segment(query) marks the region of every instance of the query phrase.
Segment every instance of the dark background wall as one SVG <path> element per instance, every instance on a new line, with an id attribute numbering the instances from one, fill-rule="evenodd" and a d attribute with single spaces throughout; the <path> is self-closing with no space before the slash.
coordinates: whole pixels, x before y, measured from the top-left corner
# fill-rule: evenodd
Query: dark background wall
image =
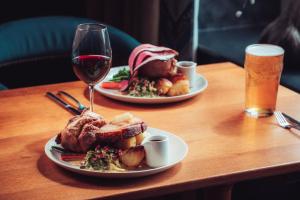
<path id="1" fill-rule="evenodd" d="M 160 43 L 164 43 L 164 39 L 159 39 L 159 32 L 165 27 L 164 23 L 168 24 L 167 20 L 159 20 L 160 15 L 168 13 L 164 9 L 166 3 L 170 4 L 179 1 L 155 0 L 79 0 L 74 1 L 48 0 L 41 1 L 33 0 L 22 1 L 14 0 L 9 0 L 0 6 L 0 24 L 12 20 L 38 16 L 59 15 L 65 15 L 94 18 L 105 23 L 105 22 L 115 26 L 128 33 L 143 43 L 148 42 L 156 44 Z M 224 56 L 232 61 L 239 63 L 243 60 L 242 55 L 238 53 L 248 44 L 252 43 L 258 40 L 262 29 L 276 17 L 280 12 L 280 0 L 256 0 L 253 6 L 249 2 L 244 10 L 243 8 L 243 14 L 239 19 L 235 15 L 236 11 L 242 9 L 245 0 L 200 0 L 199 25 L 199 45 L 204 49 L 210 50 Z M 232 46 L 232 51 L 227 50 L 228 45 Z M 200 61 L 206 60 L 200 57 Z M 163 13 L 157 11 L 161 9 Z M 169 46 L 173 45 L 165 42 Z"/>
<path id="2" fill-rule="evenodd" d="M 79 16 L 81 17 L 86 16 L 86 1 L 84 0 L 65 1 L 59 0 L 39 0 L 41 1 L 33 0 L 28 0 L 24 1 L 16 0 L 10 0 L 1 2 L 0 11 L 0 24 L 7 21 L 25 18 L 32 17 L 40 16 L 59 15 L 64 15 Z"/>
<path id="3" fill-rule="evenodd" d="M 215 29 L 229 28 L 240 27 L 265 25 L 269 23 L 275 18 L 277 17 L 280 12 L 280 0 L 256 0 L 255 4 L 251 5 L 249 0 L 247 4 L 245 9 L 243 9 L 244 0 L 201 0 L 200 5 L 199 26 L 200 30 Z M 238 9 L 243 11 L 243 15 L 238 18 L 235 14 Z"/>
<path id="4" fill-rule="evenodd" d="M 16 0 L 9 0 L 1 3 L 0 10 L 0 24 L 14 20 L 40 16 L 49 16 L 58 15 L 82 17 L 88 17 L 114 26 L 126 32 L 142 43 L 151 43 L 170 47 L 179 50 L 182 56 L 186 46 L 184 44 L 189 44 L 191 34 L 190 27 L 184 28 L 192 24 L 191 19 L 192 10 L 189 5 L 193 3 L 193 0 L 77 0 L 73 1 L 51 0 L 28 0 L 24 1 Z M 199 37 L 197 61 L 198 64 L 203 64 L 221 61 L 232 61 L 242 66 L 244 59 L 244 50 L 249 44 L 258 43 L 260 40 L 262 32 L 268 24 L 278 17 L 283 10 L 283 16 L 288 16 L 291 9 L 285 9 L 290 5 L 295 5 L 300 0 L 255 0 L 255 4 L 251 5 L 249 0 L 200 0 L 199 11 Z M 238 10 L 242 10 L 243 14 L 239 17 L 235 16 Z M 293 79 L 300 86 L 298 76 Z M 242 4 L 248 2 L 246 7 Z M 183 2 L 182 6 L 177 2 Z M 183 12 L 178 12 L 177 8 Z M 290 81 L 290 77 L 285 79 Z M 189 30 L 185 32 L 180 30 Z M 289 86 L 294 84 L 285 84 Z M 297 63 L 296 68 L 300 65 Z M 295 55 L 299 55 L 297 51 Z"/>
<path id="5" fill-rule="evenodd" d="M 251 5 L 249 0 L 247 0 L 247 5 L 243 9 L 243 5 L 246 1 L 242 0 L 200 0 L 199 23 L 199 44 L 201 48 L 224 58 L 223 60 L 229 60 L 242 66 L 244 58 L 244 50 L 247 45 L 258 42 L 262 31 L 269 23 L 279 16 L 281 8 L 281 0 L 256 0 L 254 5 Z M 213 62 L 214 60 L 206 60 L 205 56 L 199 55 L 198 58 L 198 63 Z M 240 17 L 236 17 L 236 12 L 240 9 L 243 13 Z"/>

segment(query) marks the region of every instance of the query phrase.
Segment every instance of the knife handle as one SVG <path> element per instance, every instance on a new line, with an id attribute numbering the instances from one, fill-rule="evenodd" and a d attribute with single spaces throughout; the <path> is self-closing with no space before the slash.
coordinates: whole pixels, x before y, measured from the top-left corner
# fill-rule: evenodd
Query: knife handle
<path id="1" fill-rule="evenodd" d="M 46 95 L 47 96 L 54 101 L 60 105 L 73 114 L 78 115 L 82 114 L 81 113 L 81 112 L 65 102 L 63 100 L 52 93 L 51 92 L 47 92 Z"/>
<path id="2" fill-rule="evenodd" d="M 80 115 L 81 113 L 81 111 L 80 111 L 69 105 L 65 107 L 65 108 L 71 112 L 76 115 Z"/>

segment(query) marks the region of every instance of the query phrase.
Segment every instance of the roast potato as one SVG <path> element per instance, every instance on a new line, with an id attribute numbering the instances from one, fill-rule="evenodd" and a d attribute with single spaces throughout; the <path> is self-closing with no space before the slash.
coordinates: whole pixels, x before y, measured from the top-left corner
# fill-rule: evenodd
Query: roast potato
<path id="1" fill-rule="evenodd" d="M 131 138 L 121 139 L 121 140 L 117 142 L 117 147 L 123 149 L 128 149 L 132 147 L 135 147 L 137 145 L 136 138 L 137 137 L 129 137 Z"/>
<path id="2" fill-rule="evenodd" d="M 136 145 L 140 145 L 146 136 L 146 134 L 148 133 L 144 132 L 142 133 L 141 133 L 135 136 L 136 140 Z"/>
<path id="3" fill-rule="evenodd" d="M 176 81 L 170 89 L 167 94 L 169 96 L 175 96 L 187 94 L 190 92 L 189 85 L 189 81 L 187 80 L 179 80 L 177 81 Z"/>
<path id="4" fill-rule="evenodd" d="M 138 166 L 142 162 L 145 157 L 145 151 L 143 146 L 138 146 L 130 148 L 128 150 L 124 151 L 120 157 L 121 162 L 125 165 L 130 168 L 134 168 Z"/>
<path id="5" fill-rule="evenodd" d="M 111 124 L 118 125 L 126 123 L 130 123 L 133 119 L 134 118 L 132 114 L 128 112 L 121 114 L 114 117 L 110 123 Z"/>
<path id="6" fill-rule="evenodd" d="M 169 80 L 165 78 L 162 78 L 158 80 L 155 86 L 157 89 L 159 95 L 163 95 L 167 94 L 169 90 L 173 85 L 173 83 Z"/>

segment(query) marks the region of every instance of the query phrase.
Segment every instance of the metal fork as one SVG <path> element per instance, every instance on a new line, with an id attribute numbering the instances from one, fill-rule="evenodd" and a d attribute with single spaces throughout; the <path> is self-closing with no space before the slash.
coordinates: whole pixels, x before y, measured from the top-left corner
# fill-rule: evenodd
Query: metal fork
<path id="1" fill-rule="evenodd" d="M 62 96 L 63 94 L 66 98 L 67 97 L 77 104 L 77 109 L 81 112 L 88 107 L 85 106 L 74 97 L 68 93 L 63 91 L 59 91 L 58 90 L 57 95 Z"/>
<path id="2" fill-rule="evenodd" d="M 277 111 L 274 112 L 274 113 L 277 120 L 280 126 L 284 128 L 289 129 L 293 127 L 293 125 L 289 123 L 286 119 L 282 114 L 281 112 Z"/>

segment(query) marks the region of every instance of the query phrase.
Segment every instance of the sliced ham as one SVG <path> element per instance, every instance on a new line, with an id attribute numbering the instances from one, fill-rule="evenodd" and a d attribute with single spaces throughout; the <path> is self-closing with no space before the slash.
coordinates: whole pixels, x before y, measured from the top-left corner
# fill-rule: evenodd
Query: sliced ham
<path id="1" fill-rule="evenodd" d="M 133 72 L 133 68 L 132 68 L 134 65 L 135 59 L 137 56 L 138 55 L 143 51 L 148 48 L 155 47 L 154 45 L 148 44 L 142 44 L 138 46 L 137 46 L 131 53 L 129 57 L 129 59 L 128 63 L 130 67 L 130 71 L 131 73 Z"/>
<path id="2" fill-rule="evenodd" d="M 176 59 L 175 58 L 178 54 L 178 52 L 172 49 L 165 47 L 148 44 L 142 44 L 135 48 L 130 55 L 129 59 L 130 75 L 131 77 L 128 83 L 124 84 L 120 91 L 125 91 L 136 76 L 140 75 L 151 79 L 160 78 L 166 77 L 173 73 L 174 73 Z"/>
<path id="3" fill-rule="evenodd" d="M 136 71 L 141 67 L 147 63 L 148 63 L 155 60 L 162 61 L 167 61 L 175 57 L 177 55 L 174 53 L 170 53 L 165 51 L 159 52 L 154 52 L 156 53 L 146 50 L 145 50 L 138 56 L 133 71 Z"/>
<path id="4" fill-rule="evenodd" d="M 138 70 L 137 66 L 141 67 L 143 62 L 147 62 L 147 59 L 156 60 L 166 61 L 167 60 L 173 58 L 178 55 L 178 52 L 172 49 L 166 47 L 156 46 L 149 44 L 142 44 L 134 49 L 130 55 L 129 60 L 129 64 L 131 73 L 133 73 L 133 71 Z M 155 57 L 154 59 L 151 57 Z"/>

